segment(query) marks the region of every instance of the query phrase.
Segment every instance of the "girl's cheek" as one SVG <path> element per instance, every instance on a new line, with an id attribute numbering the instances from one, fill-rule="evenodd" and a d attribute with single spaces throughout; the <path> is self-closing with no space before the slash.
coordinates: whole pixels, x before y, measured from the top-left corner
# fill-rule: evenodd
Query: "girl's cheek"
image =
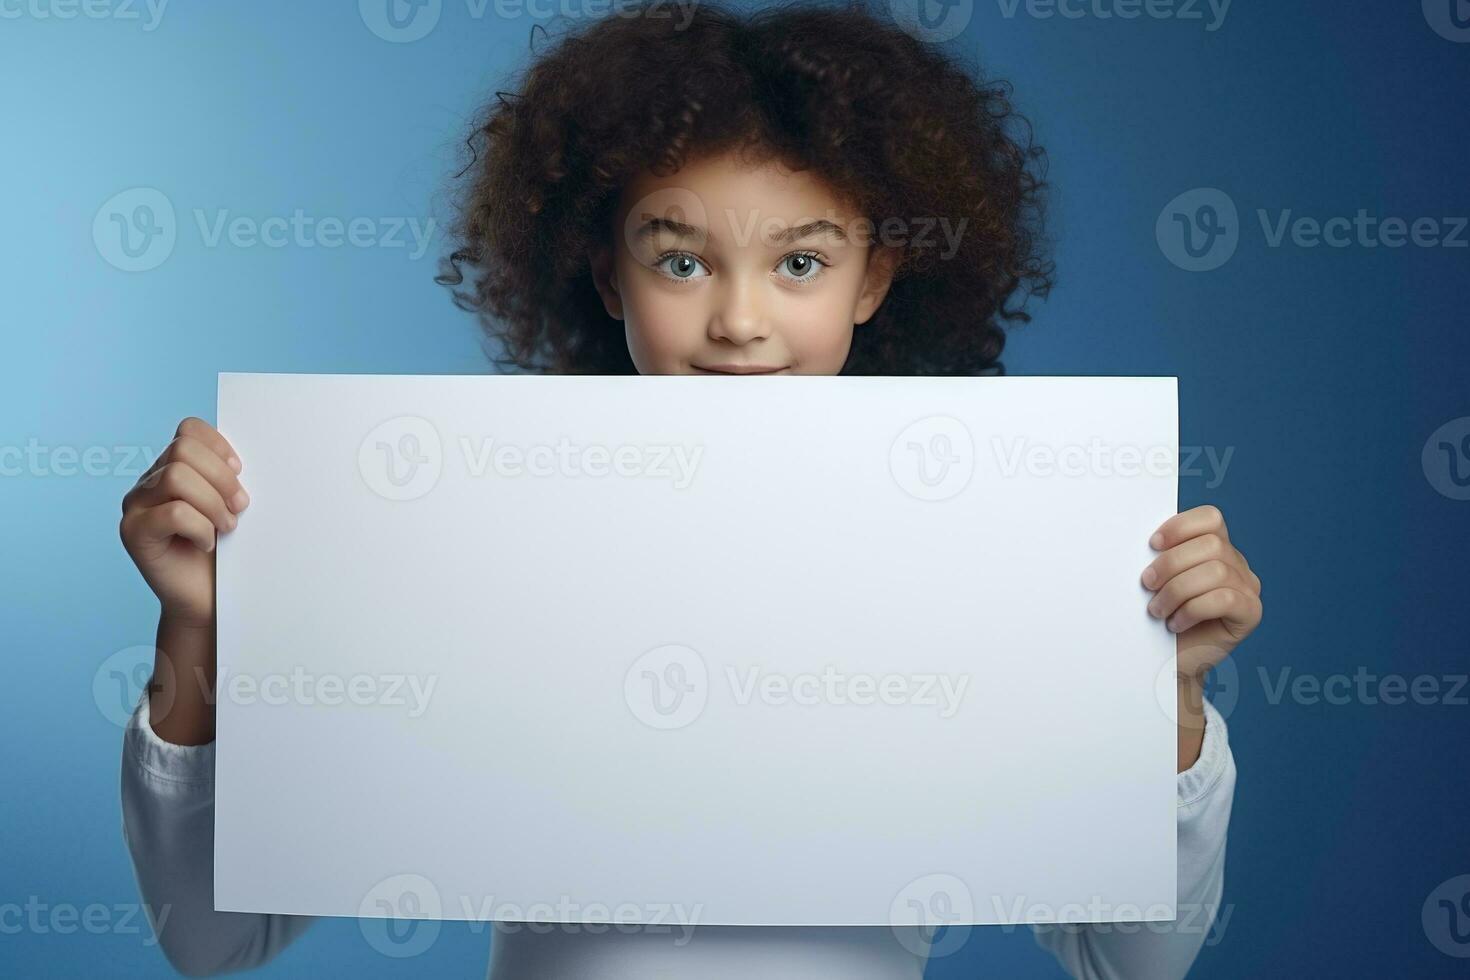
<path id="1" fill-rule="evenodd" d="M 841 370 L 850 349 L 853 331 L 851 294 L 847 288 L 826 288 L 795 296 L 783 311 L 780 321 L 786 344 L 794 356 L 800 373 L 835 375 Z"/>
<path id="2" fill-rule="evenodd" d="M 679 372 L 691 349 L 690 334 L 703 328 L 694 319 L 698 314 L 696 298 L 677 292 L 656 278 L 658 274 L 621 250 L 617 254 L 616 271 L 620 294 L 627 347 L 636 368 L 643 374 L 666 374 Z"/>
<path id="3" fill-rule="evenodd" d="M 628 305 L 625 325 L 630 354 L 641 373 L 650 374 L 676 373 L 683 370 L 684 363 L 697 347 L 704 330 L 703 310 L 684 296 L 640 296 L 638 301 Z"/>

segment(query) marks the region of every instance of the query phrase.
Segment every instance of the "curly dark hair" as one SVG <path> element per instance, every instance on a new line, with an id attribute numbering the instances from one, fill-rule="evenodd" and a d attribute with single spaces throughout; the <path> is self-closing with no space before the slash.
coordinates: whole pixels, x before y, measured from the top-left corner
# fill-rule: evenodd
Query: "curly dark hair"
<path id="1" fill-rule="evenodd" d="M 503 367 L 571 374 L 636 374 L 620 322 L 608 315 L 594 287 L 586 252 L 607 241 L 620 187 L 640 171 L 672 175 L 694 156 L 752 150 L 797 170 L 811 169 L 880 229 L 884 220 L 946 219 L 963 230 L 953 254 L 942 256 L 929 236 L 905 242 L 890 291 L 872 318 L 856 331 L 843 374 L 999 374 L 1006 324 L 1029 321 L 1025 300 L 1050 292 L 1053 270 L 1041 232 L 1046 157 L 1011 104 L 1010 85 L 973 79 L 958 63 L 855 3 L 842 7 L 792 4 L 741 14 L 701 1 L 687 18 L 663 4 L 624 10 L 562 37 L 526 70 L 518 93 L 498 92 L 469 138 L 468 186 L 454 231 L 454 249 L 437 281 L 452 287 L 459 306 L 477 313 Z"/>

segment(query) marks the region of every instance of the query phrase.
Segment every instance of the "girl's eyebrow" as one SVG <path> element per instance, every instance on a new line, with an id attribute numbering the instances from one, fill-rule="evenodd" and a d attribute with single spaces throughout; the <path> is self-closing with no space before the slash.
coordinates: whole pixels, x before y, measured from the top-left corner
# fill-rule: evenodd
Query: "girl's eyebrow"
<path id="1" fill-rule="evenodd" d="M 833 236 L 840 242 L 844 242 L 848 239 L 841 227 L 830 221 L 823 219 L 819 219 L 794 226 L 771 236 L 774 244 L 788 244 L 795 241 L 820 234 Z"/>
<path id="2" fill-rule="evenodd" d="M 668 231 L 677 237 L 686 238 L 701 238 L 705 237 L 701 229 L 689 224 L 665 217 L 655 216 L 645 222 L 637 231 L 634 237 L 639 241 L 656 237 L 660 231 Z"/>
<path id="3" fill-rule="evenodd" d="M 826 219 L 818 219 L 787 228 L 770 236 L 773 244 L 782 245 L 821 234 L 831 236 L 843 243 L 848 238 L 840 226 Z M 667 231 L 680 238 L 701 238 L 706 237 L 703 231 L 695 226 L 668 217 L 654 216 L 644 223 L 635 234 L 637 241 L 655 237 L 661 231 Z"/>

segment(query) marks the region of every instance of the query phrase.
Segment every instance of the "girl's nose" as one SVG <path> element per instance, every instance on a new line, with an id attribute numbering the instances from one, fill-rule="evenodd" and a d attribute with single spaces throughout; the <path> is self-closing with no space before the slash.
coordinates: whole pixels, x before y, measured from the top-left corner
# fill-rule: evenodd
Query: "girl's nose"
<path id="1" fill-rule="evenodd" d="M 761 285 L 747 277 L 741 277 L 732 282 L 724 292 L 711 317 L 708 332 L 710 339 L 723 340 L 739 345 L 768 337 L 770 330 L 763 308 L 760 291 Z"/>

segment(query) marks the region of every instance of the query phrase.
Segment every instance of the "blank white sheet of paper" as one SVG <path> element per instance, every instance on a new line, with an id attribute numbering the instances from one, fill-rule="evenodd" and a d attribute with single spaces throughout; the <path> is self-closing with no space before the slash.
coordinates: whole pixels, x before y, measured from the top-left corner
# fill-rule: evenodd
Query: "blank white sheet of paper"
<path id="1" fill-rule="evenodd" d="M 728 925 L 881 925 L 1173 919 L 1176 896 L 1174 636 L 1148 614 L 1139 574 L 1154 556 L 1147 538 L 1177 507 L 1177 397 L 1173 378 L 602 377 L 224 374 L 219 377 L 218 426 L 239 452 L 252 505 L 219 544 L 215 898 L 218 910 L 482 920 L 675 921 Z"/>

